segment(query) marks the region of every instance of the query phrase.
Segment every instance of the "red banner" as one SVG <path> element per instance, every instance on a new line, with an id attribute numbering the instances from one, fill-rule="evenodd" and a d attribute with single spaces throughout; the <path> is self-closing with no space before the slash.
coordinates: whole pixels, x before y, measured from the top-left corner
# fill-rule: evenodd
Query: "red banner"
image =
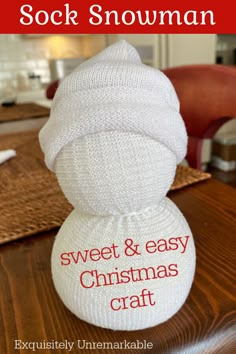
<path id="1" fill-rule="evenodd" d="M 218 0 L 193 0 L 189 1 L 179 0 L 132 0 L 120 1 L 83 0 L 57 0 L 53 1 L 45 0 L 10 0 L 1 2 L 0 21 L 0 33 L 59 33 L 63 34 L 68 33 L 140 33 L 234 33 L 236 29 L 234 2 L 229 0 L 222 2 Z"/>

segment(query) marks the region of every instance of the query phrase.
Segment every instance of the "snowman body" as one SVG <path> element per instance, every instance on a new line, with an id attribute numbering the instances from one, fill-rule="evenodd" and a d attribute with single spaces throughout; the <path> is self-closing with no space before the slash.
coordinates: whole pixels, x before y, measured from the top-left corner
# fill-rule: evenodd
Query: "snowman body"
<path id="1" fill-rule="evenodd" d="M 186 300 L 193 280 L 195 265 L 195 250 L 191 232 L 184 218 L 178 209 L 168 198 L 164 198 L 159 206 L 148 209 L 144 212 L 122 217 L 110 216 L 105 218 L 78 213 L 75 209 L 65 221 L 58 234 L 55 241 L 52 254 L 52 273 L 55 287 L 64 304 L 77 316 L 81 319 L 98 326 L 115 330 L 138 330 L 157 325 L 167 320 L 177 312 Z M 125 255 L 125 250 L 133 241 L 133 245 L 138 245 L 137 254 L 131 255 Z M 86 251 L 92 252 L 90 257 Z M 129 247 L 126 252 L 130 251 Z"/>
<path id="2" fill-rule="evenodd" d="M 193 280 L 195 265 L 195 252 L 192 234 L 184 217 L 175 205 L 165 195 L 173 181 L 176 163 L 173 154 L 163 145 L 144 137 L 129 133 L 112 132 L 88 136 L 83 139 L 78 139 L 66 146 L 58 157 L 56 165 L 56 175 L 63 191 L 75 208 L 63 224 L 55 240 L 52 255 L 52 275 L 57 292 L 66 306 L 81 319 L 98 326 L 118 330 L 135 330 L 150 327 L 164 322 L 176 313 L 183 304 L 189 292 Z M 88 172 L 89 165 L 92 170 Z"/>
<path id="3" fill-rule="evenodd" d="M 85 62 L 61 82 L 53 101 L 50 118 L 39 134 L 41 147 L 45 154 L 46 165 L 55 173 L 62 190 L 74 209 L 62 225 L 56 237 L 52 252 L 51 264 L 53 281 L 58 294 L 65 305 L 79 318 L 97 326 L 117 330 L 136 330 L 154 326 L 166 321 L 180 309 L 188 296 L 193 280 L 195 269 L 195 248 L 191 231 L 183 215 L 174 204 L 166 196 L 173 182 L 177 164 L 186 156 L 187 136 L 184 124 L 179 112 L 179 102 L 172 84 L 163 73 L 142 63 L 136 50 L 124 40 L 109 47 L 93 58 Z"/>

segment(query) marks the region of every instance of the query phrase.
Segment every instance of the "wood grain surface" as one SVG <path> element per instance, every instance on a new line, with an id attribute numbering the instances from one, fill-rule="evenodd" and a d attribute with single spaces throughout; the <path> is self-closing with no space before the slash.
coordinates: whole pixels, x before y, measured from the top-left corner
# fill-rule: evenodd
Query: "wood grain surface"
<path id="1" fill-rule="evenodd" d="M 21 120 L 36 118 L 46 117 L 49 116 L 50 110 L 48 107 L 45 107 L 35 103 L 20 103 L 12 106 L 6 107 L 0 106 L 0 123 Z"/>
<path id="2" fill-rule="evenodd" d="M 236 300 L 235 296 L 236 230 L 236 190 L 212 179 L 175 192 L 171 192 L 169 196 L 178 206 L 188 220 L 194 236 L 197 254 L 197 263 L 195 279 L 190 293 L 186 302 L 179 312 L 168 321 L 158 326 L 144 330 L 127 332 L 107 330 L 85 323 L 74 316 L 63 304 L 55 292 L 51 277 L 50 266 L 50 258 L 55 232 L 50 232 L 27 239 L 17 241 L 1 246 L 0 251 L 0 282 L 1 286 L 0 303 L 0 354 L 17 353 L 34 353 L 33 350 L 25 349 L 19 350 L 14 348 L 15 340 L 21 340 L 27 342 L 50 342 L 55 341 L 62 342 L 69 341 L 74 342 L 74 348 L 71 353 L 120 353 L 187 354 L 236 354 Z M 94 343 L 99 342 L 145 341 L 152 343 L 153 349 L 133 349 L 121 350 L 89 349 L 85 350 L 76 348 L 78 339 L 83 345 L 83 340 Z M 70 353 L 63 348 L 54 350 L 36 350 L 35 353 Z"/>

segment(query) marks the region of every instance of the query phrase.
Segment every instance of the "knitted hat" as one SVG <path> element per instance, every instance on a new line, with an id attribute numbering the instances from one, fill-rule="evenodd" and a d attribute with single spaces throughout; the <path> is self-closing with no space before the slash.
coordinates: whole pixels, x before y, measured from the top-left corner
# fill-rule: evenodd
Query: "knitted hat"
<path id="1" fill-rule="evenodd" d="M 109 131 L 116 131 L 131 132 L 147 136 L 161 143 L 174 153 L 178 164 L 186 155 L 187 137 L 184 123 L 179 113 L 179 103 L 174 89 L 170 81 L 161 71 L 145 65 L 141 61 L 137 51 L 125 41 L 122 40 L 107 48 L 96 56 L 82 64 L 61 82 L 54 98 L 49 119 L 40 132 L 39 137 L 41 147 L 45 155 L 45 162 L 49 169 L 55 171 L 55 159 L 64 146 L 78 138 L 97 133 Z"/>

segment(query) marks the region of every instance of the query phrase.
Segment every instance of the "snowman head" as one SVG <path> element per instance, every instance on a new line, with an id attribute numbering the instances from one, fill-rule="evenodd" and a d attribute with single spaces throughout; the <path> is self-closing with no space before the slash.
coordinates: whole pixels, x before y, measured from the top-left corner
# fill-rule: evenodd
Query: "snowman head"
<path id="1" fill-rule="evenodd" d="M 50 118 L 40 132 L 40 143 L 45 155 L 45 161 L 49 169 L 56 173 L 60 186 L 68 199 L 74 206 L 82 211 L 97 215 L 124 214 L 141 210 L 159 203 L 161 199 L 165 196 L 173 181 L 176 166 L 184 157 L 186 152 L 187 136 L 184 123 L 179 113 L 179 103 L 174 89 L 168 78 L 160 71 L 143 64 L 136 50 L 125 41 L 120 41 L 109 47 L 96 56 L 82 64 L 62 81 L 53 100 Z"/>

